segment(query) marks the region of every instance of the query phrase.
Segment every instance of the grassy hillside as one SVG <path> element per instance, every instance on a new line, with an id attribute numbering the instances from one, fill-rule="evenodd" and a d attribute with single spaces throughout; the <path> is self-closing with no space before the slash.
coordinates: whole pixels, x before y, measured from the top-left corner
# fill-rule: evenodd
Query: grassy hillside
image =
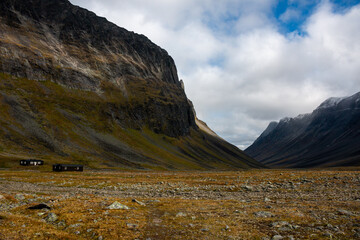
<path id="1" fill-rule="evenodd" d="M 92 168 L 105 168 L 168 169 L 225 169 L 254 167 L 259 165 L 235 147 L 216 137 L 199 130 L 193 129 L 189 135 L 177 138 L 155 133 L 146 126 L 142 126 L 135 121 L 126 123 L 126 119 L 136 119 L 136 117 L 127 115 L 137 113 L 126 109 L 135 109 L 148 101 L 144 96 L 130 96 L 126 99 L 111 83 L 102 83 L 103 93 L 66 88 L 49 80 L 43 81 L 37 81 L 1 73 L 0 78 L 0 155 L 1 167 L 16 167 L 20 158 L 37 158 L 44 159 L 48 165 L 55 163 L 77 163 L 84 164 Z M 140 92 L 139 85 L 129 84 L 130 92 Z M 110 112 L 116 110 L 123 119 L 114 118 Z M 168 100 L 159 98 L 165 104 L 170 104 Z M 155 95 L 158 93 L 149 89 Z M 150 86 L 145 86 L 148 91 Z M 152 97 L 148 94 L 146 98 Z"/>

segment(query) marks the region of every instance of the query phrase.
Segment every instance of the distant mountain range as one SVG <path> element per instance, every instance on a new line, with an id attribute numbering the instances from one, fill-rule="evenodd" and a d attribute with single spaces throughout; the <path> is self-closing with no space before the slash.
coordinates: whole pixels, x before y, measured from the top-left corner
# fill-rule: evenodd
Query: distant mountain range
<path id="1" fill-rule="evenodd" d="M 341 98 L 330 98 L 325 101 L 317 108 L 312 113 L 300 115 L 294 118 L 286 118 L 282 119 L 278 122 L 271 122 L 266 129 L 251 146 L 248 147 L 244 152 L 267 166 L 276 167 L 290 167 L 295 168 L 316 167 L 339 166 L 360 165 L 360 92 L 349 97 Z"/>
<path id="2" fill-rule="evenodd" d="M 80 163 L 92 168 L 157 169 L 187 170 L 192 169 L 242 169 L 262 166 L 237 148 L 219 137 L 203 122 L 197 119 L 193 105 L 184 92 L 183 83 L 179 79 L 174 61 L 165 50 L 153 43 L 145 36 L 130 32 L 85 9 L 73 5 L 67 0 L 1 0 L 0 5 L 0 167 L 16 167 L 20 158 L 39 158 L 45 160 L 45 164 L 58 163 Z"/>

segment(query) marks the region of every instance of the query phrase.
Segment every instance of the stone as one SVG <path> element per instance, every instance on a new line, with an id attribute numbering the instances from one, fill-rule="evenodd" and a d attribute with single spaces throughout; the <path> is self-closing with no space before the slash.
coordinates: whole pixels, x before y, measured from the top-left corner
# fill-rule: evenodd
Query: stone
<path id="1" fill-rule="evenodd" d="M 272 227 L 277 227 L 277 228 L 290 225 L 287 221 L 277 221 L 279 222 L 274 222 L 269 225 Z"/>
<path id="2" fill-rule="evenodd" d="M 265 197 L 264 200 L 266 202 L 270 202 L 271 200 L 269 198 Z"/>
<path id="3" fill-rule="evenodd" d="M 146 204 L 142 202 L 135 199 L 132 199 L 132 202 L 134 202 L 142 206 L 146 206 Z"/>
<path id="4" fill-rule="evenodd" d="M 253 191 L 253 187 L 248 185 L 245 185 L 241 187 L 243 188 L 243 189 L 247 191 Z"/>
<path id="5" fill-rule="evenodd" d="M 279 235 L 275 235 L 270 239 L 273 240 L 280 240 L 284 238 L 283 236 Z"/>
<path id="6" fill-rule="evenodd" d="M 136 224 L 130 223 L 126 223 L 127 228 L 130 229 L 134 229 L 138 228 L 138 225 Z"/>
<path id="7" fill-rule="evenodd" d="M 360 239 L 360 232 L 358 232 L 353 235 L 354 237 L 354 239 Z"/>
<path id="8" fill-rule="evenodd" d="M 331 238 L 333 237 L 333 234 L 329 232 L 325 232 L 323 235 L 323 236 Z"/>
<path id="9" fill-rule="evenodd" d="M 79 223 L 75 223 L 77 224 L 73 224 L 69 225 L 69 228 L 76 228 L 81 226 L 81 224 Z"/>
<path id="10" fill-rule="evenodd" d="M 260 211 L 253 214 L 257 217 L 272 217 L 275 215 L 273 213 L 264 211 Z"/>
<path id="11" fill-rule="evenodd" d="M 104 239 L 103 236 L 99 236 L 98 239 L 99 240 L 103 240 Z"/>
<path id="12" fill-rule="evenodd" d="M 15 199 L 20 200 L 20 201 L 25 199 L 25 196 L 22 194 L 16 194 L 15 197 Z"/>
<path id="13" fill-rule="evenodd" d="M 127 210 L 131 209 L 127 206 L 120 203 L 116 201 L 113 203 L 109 206 L 108 205 L 107 209 L 115 210 L 114 209 L 118 210 L 119 209 Z"/>
<path id="14" fill-rule="evenodd" d="M 58 222 L 57 225 L 57 226 L 61 228 L 65 228 L 66 226 L 66 224 L 64 220 L 62 220 Z"/>
<path id="15" fill-rule="evenodd" d="M 45 221 L 50 222 L 50 223 L 53 222 L 57 221 L 58 217 L 55 213 L 49 213 L 45 219 Z"/>
<path id="16" fill-rule="evenodd" d="M 182 212 L 178 212 L 176 215 L 176 217 L 185 217 L 188 215 Z"/>
<path id="17" fill-rule="evenodd" d="M 354 214 L 351 212 L 343 209 L 339 209 L 338 212 L 340 215 L 352 216 Z"/>

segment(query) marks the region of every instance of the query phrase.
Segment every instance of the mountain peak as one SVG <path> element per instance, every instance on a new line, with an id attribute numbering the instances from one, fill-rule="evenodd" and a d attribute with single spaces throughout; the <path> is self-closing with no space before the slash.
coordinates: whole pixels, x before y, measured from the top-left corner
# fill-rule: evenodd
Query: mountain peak
<path id="1" fill-rule="evenodd" d="M 336 97 L 330 98 L 325 101 L 310 114 L 301 114 L 294 118 L 285 118 L 280 121 L 276 128 L 268 127 L 251 146 L 246 149 L 245 152 L 259 161 L 270 166 L 279 167 L 303 167 L 326 166 L 336 166 L 353 165 L 359 163 L 360 155 L 358 148 L 360 144 L 360 92 L 348 97 Z"/>
<path id="2" fill-rule="evenodd" d="M 336 106 L 343 100 L 349 97 L 330 97 L 319 105 L 318 109 L 323 108 L 328 108 Z"/>

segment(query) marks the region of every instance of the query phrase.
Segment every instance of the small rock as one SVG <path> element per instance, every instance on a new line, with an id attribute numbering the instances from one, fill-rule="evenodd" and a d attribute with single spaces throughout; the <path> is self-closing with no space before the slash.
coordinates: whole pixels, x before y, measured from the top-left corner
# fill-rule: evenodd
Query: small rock
<path id="1" fill-rule="evenodd" d="M 260 211 L 253 214 L 257 217 L 272 217 L 275 215 L 273 213 L 264 211 Z"/>
<path id="2" fill-rule="evenodd" d="M 253 187 L 248 185 L 246 185 L 242 186 L 243 189 L 247 191 L 252 191 L 253 189 Z"/>
<path id="3" fill-rule="evenodd" d="M 265 197 L 264 200 L 266 202 L 270 202 L 271 200 L 269 198 Z"/>
<path id="4" fill-rule="evenodd" d="M 73 224 L 69 225 L 69 228 L 76 228 L 81 226 L 81 224 L 79 223 L 75 223 L 77 224 Z"/>
<path id="5" fill-rule="evenodd" d="M 106 208 L 109 209 L 121 209 L 127 210 L 131 209 L 127 206 L 120 203 L 116 201 L 115 202 L 111 204 L 111 205 Z"/>
<path id="6" fill-rule="evenodd" d="M 343 209 L 339 209 L 338 212 L 340 215 L 352 216 L 354 214 L 351 212 Z"/>
<path id="7" fill-rule="evenodd" d="M 65 228 L 66 226 L 66 224 L 64 220 L 61 220 L 61 221 L 57 223 L 57 226 L 61 228 Z"/>
<path id="8" fill-rule="evenodd" d="M 286 227 L 281 227 L 277 229 L 280 231 L 293 231 L 291 230 L 293 229 L 288 226 L 284 226 Z"/>
<path id="9" fill-rule="evenodd" d="M 279 222 L 274 222 L 269 225 L 272 227 L 277 227 L 277 228 L 289 225 L 290 224 L 286 221 L 277 221 Z"/>
<path id="10" fill-rule="evenodd" d="M 202 232 L 209 232 L 209 229 L 205 228 L 201 229 Z"/>
<path id="11" fill-rule="evenodd" d="M 188 215 L 182 212 L 178 212 L 176 215 L 176 217 L 185 217 Z"/>
<path id="12" fill-rule="evenodd" d="M 58 218 L 58 216 L 54 213 L 49 213 L 45 219 L 47 222 L 55 222 Z"/>
<path id="13" fill-rule="evenodd" d="M 329 232 L 325 232 L 323 235 L 323 236 L 331 238 L 333 237 L 333 234 Z"/>
<path id="14" fill-rule="evenodd" d="M 139 226 L 136 224 L 130 223 L 126 223 L 126 224 L 129 230 L 130 229 L 135 229 Z"/>
<path id="15" fill-rule="evenodd" d="M 81 232 L 79 231 L 75 231 L 76 236 L 77 235 L 80 235 Z"/>
<path id="16" fill-rule="evenodd" d="M 304 217 L 305 215 L 304 214 L 300 212 L 296 212 L 295 214 L 294 212 L 294 216 L 299 217 Z"/>
<path id="17" fill-rule="evenodd" d="M 146 206 L 146 204 L 142 202 L 135 199 L 132 199 L 132 202 L 134 202 L 142 206 Z"/>
<path id="18" fill-rule="evenodd" d="M 103 236 L 99 236 L 98 239 L 99 240 L 103 240 L 104 239 Z"/>
<path id="19" fill-rule="evenodd" d="M 273 240 L 279 240 L 283 239 L 283 236 L 279 235 L 275 235 L 270 239 Z"/>
<path id="20" fill-rule="evenodd" d="M 42 216 L 46 214 L 45 212 L 41 212 L 37 213 L 38 216 Z"/>
<path id="21" fill-rule="evenodd" d="M 87 229 L 88 234 L 89 233 L 93 231 L 93 229 Z"/>
<path id="22" fill-rule="evenodd" d="M 16 194 L 15 197 L 15 199 L 20 200 L 20 201 L 25 199 L 25 196 L 22 194 Z"/>

